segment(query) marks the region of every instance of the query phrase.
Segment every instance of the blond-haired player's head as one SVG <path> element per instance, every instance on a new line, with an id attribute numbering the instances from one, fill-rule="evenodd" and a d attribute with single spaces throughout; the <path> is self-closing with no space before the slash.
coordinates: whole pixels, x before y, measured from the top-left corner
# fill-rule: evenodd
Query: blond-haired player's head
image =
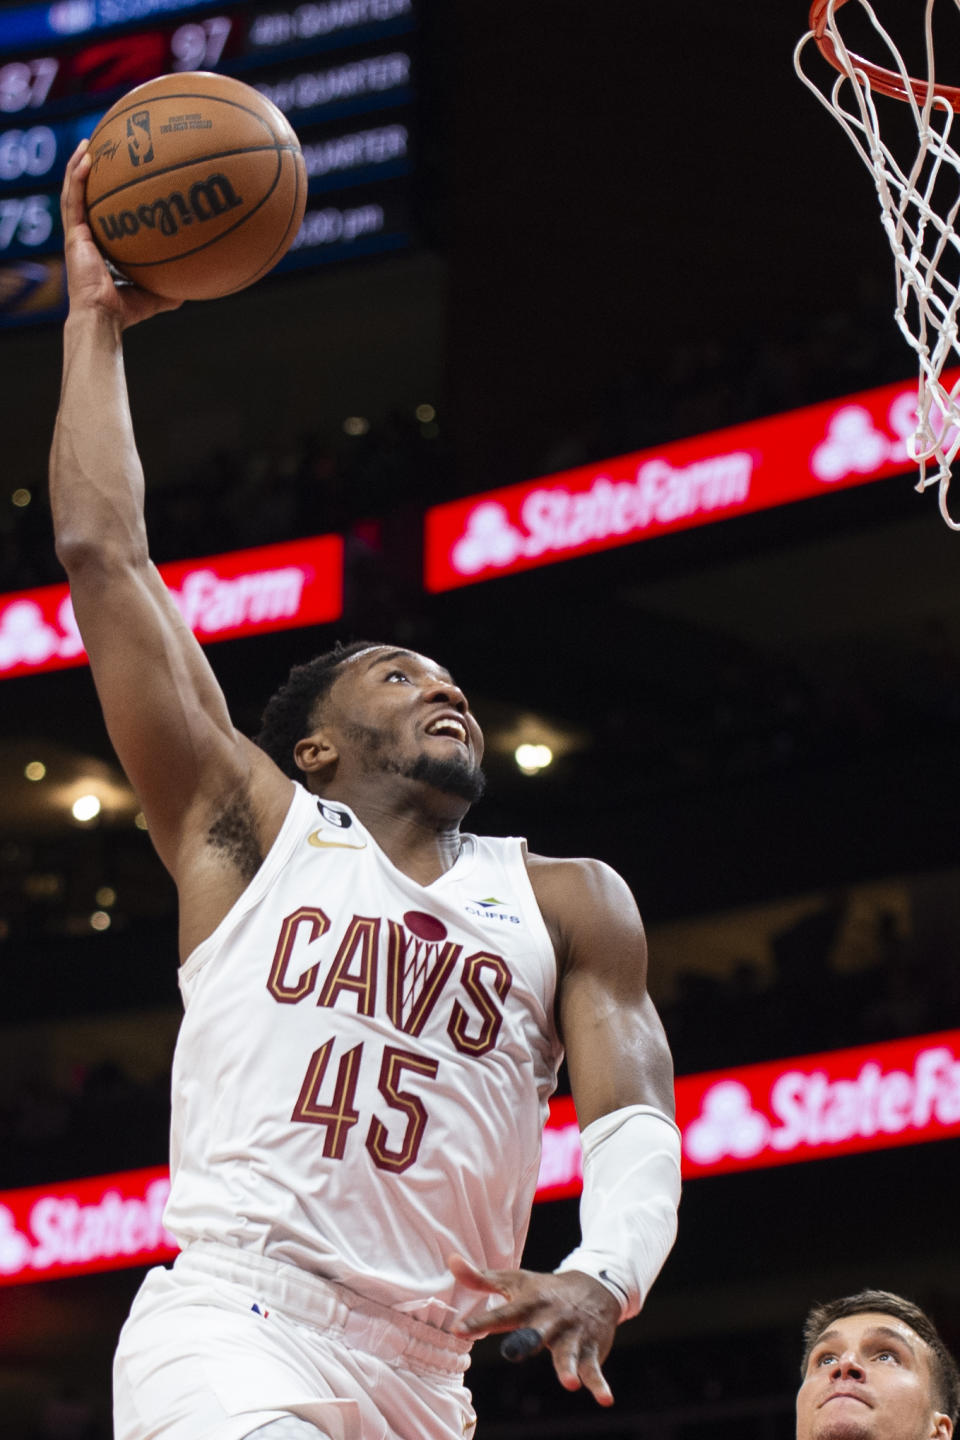
<path id="1" fill-rule="evenodd" d="M 805 1321 L 801 1386 L 797 1398 L 797 1440 L 951 1440 L 960 1407 L 960 1372 L 930 1318 L 917 1305 L 891 1292 L 870 1289 L 813 1307 Z"/>

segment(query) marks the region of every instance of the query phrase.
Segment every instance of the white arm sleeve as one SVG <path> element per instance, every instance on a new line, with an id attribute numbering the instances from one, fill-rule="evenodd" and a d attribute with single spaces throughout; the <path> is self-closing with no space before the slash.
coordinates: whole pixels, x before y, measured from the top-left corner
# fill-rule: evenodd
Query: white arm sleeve
<path id="1" fill-rule="evenodd" d="M 584 1177 L 580 1211 L 582 1239 L 580 1246 L 564 1259 L 555 1273 L 574 1270 L 589 1274 L 603 1283 L 622 1304 L 621 1320 L 637 1315 L 673 1244 L 677 1230 L 677 1212 L 680 1196 L 680 1130 L 664 1113 L 650 1106 L 635 1105 L 621 1108 L 595 1120 L 581 1132 Z"/>

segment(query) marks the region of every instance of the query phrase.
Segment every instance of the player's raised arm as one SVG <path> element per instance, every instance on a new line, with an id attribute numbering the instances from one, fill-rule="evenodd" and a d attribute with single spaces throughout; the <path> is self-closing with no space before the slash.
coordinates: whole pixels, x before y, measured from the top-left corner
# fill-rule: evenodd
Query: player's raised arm
<path id="1" fill-rule="evenodd" d="M 68 164 L 62 197 L 70 308 L 66 326 L 62 392 L 51 453 L 50 488 L 57 553 L 68 574 L 74 607 L 113 745 L 144 807 L 153 841 L 166 865 L 178 880 L 187 863 L 191 837 L 204 833 L 226 795 L 250 790 L 251 772 L 265 773 L 286 796 L 290 787 L 253 745 L 234 732 L 219 685 L 149 558 L 143 511 L 143 473 L 135 445 L 124 377 L 121 336 L 124 328 L 174 304 L 133 287 L 114 285 L 83 216 L 83 185 L 91 161 L 81 146 Z"/>
<path id="2" fill-rule="evenodd" d="M 647 991 L 647 953 L 642 923 L 629 888 L 613 870 L 598 861 L 548 861 L 530 857 L 530 878 L 557 950 L 560 973 L 558 1015 L 584 1150 L 584 1187 L 581 1205 L 582 1242 L 551 1276 L 524 1271 L 482 1273 L 455 1259 L 453 1273 L 476 1289 L 504 1296 L 506 1304 L 474 1315 L 464 1328 L 471 1334 L 516 1330 L 514 1359 L 548 1345 L 559 1380 L 567 1389 L 588 1388 L 601 1405 L 614 1401 L 601 1369 L 620 1321 L 638 1313 L 674 1242 L 680 1189 L 680 1142 L 674 1119 L 673 1066 L 663 1029 Z"/>

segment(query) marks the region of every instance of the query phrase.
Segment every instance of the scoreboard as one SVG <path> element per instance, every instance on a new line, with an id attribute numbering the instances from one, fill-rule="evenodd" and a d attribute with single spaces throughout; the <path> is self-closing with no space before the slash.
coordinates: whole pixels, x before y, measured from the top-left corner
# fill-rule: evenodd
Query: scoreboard
<path id="1" fill-rule="evenodd" d="M 259 90 L 285 112 L 301 140 L 310 187 L 302 227 L 277 270 L 292 270 L 405 247 L 412 243 L 413 119 L 417 68 L 415 0 L 321 0 L 215 4 L 208 0 L 51 0 L 0 8 L 0 327 L 7 328 L 59 318 L 66 304 L 58 194 L 66 162 L 80 139 L 89 136 L 109 106 L 136 85 L 167 72 L 205 70 L 233 75 Z"/>

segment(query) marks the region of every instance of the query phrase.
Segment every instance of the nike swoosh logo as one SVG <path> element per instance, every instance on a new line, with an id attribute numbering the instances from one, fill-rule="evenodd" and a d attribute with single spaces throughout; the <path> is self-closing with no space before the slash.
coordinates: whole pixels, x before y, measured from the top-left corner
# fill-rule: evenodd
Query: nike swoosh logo
<path id="1" fill-rule="evenodd" d="M 617 1291 L 623 1295 L 626 1302 L 629 1302 L 629 1296 L 627 1292 L 621 1284 L 608 1274 L 607 1269 L 601 1269 L 599 1272 L 599 1277 L 609 1285 L 614 1287 Z"/>
<path id="2" fill-rule="evenodd" d="M 367 848 L 366 841 L 358 844 L 328 840 L 321 838 L 319 831 L 311 833 L 308 837 L 308 843 L 317 848 L 342 848 L 352 850 L 362 850 Z"/>

